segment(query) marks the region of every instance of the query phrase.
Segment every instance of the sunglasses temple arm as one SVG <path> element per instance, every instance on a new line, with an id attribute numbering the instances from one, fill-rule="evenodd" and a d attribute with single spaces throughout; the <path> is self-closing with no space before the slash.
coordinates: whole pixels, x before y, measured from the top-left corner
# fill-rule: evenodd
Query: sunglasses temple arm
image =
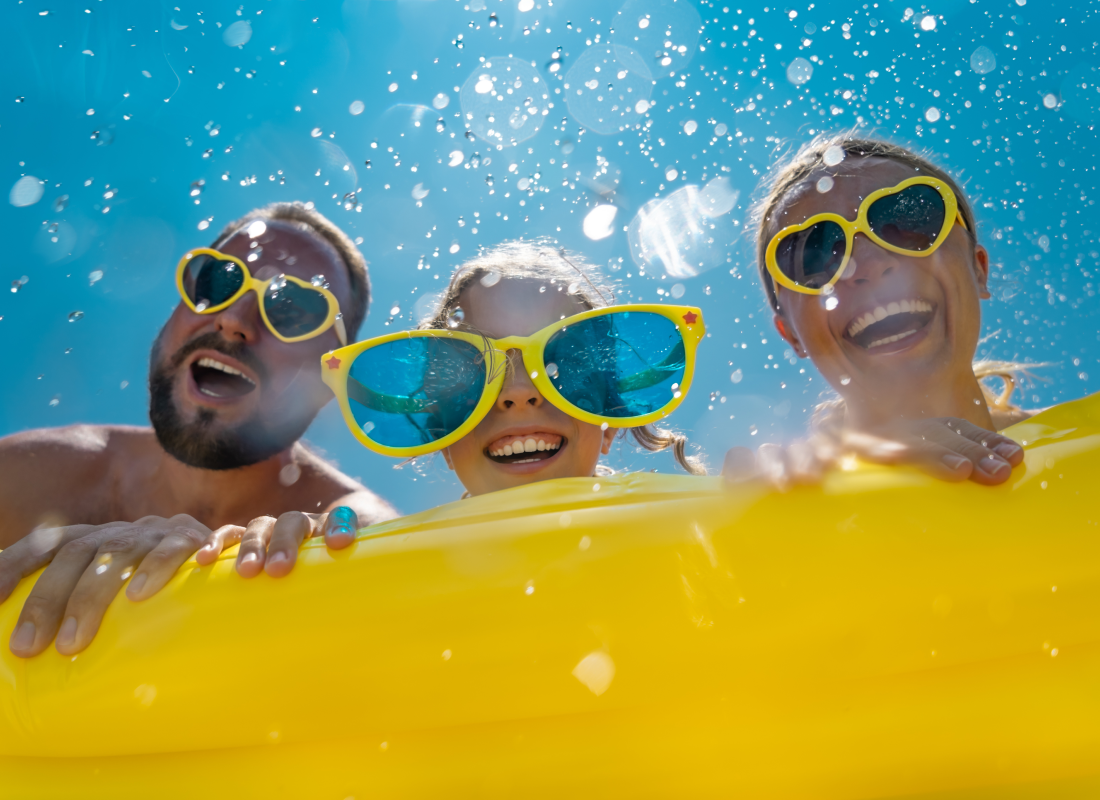
<path id="1" fill-rule="evenodd" d="M 370 409 L 390 414 L 399 414 L 403 415 L 421 413 L 431 410 L 435 405 L 427 400 L 419 400 L 402 396 L 381 394 L 373 391 L 354 378 L 349 375 L 347 379 L 347 397 Z"/>
<path id="2" fill-rule="evenodd" d="M 346 329 L 344 322 L 342 313 L 336 313 L 334 321 L 334 325 L 335 331 L 342 346 L 347 346 L 348 340 Z"/>

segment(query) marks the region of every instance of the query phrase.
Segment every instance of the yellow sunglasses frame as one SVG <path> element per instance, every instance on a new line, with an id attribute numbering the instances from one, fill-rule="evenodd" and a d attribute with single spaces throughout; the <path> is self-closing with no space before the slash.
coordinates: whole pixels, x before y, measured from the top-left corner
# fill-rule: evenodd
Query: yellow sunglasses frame
<path id="1" fill-rule="evenodd" d="M 325 354 L 321 359 L 323 380 L 336 396 L 346 425 L 356 439 L 367 448 L 384 455 L 407 458 L 442 450 L 461 439 L 478 425 L 497 401 L 506 377 L 507 352 L 518 350 L 535 387 L 552 405 L 580 421 L 617 428 L 637 427 L 662 419 L 678 407 L 688 392 L 694 373 L 696 350 L 705 333 L 701 309 L 694 307 L 645 304 L 607 307 L 583 312 L 552 324 L 531 335 L 493 339 L 465 331 L 438 329 L 403 331 L 359 342 Z M 431 443 L 409 447 L 392 447 L 374 441 L 358 425 L 350 408 L 347 387 L 351 363 L 366 350 L 398 340 L 422 337 L 455 339 L 473 344 L 485 353 L 486 383 L 477 406 L 464 423 L 449 434 Z M 685 355 L 684 377 L 675 394 L 665 406 L 644 416 L 625 418 L 611 418 L 590 413 L 572 405 L 558 392 L 547 375 L 543 358 L 545 345 L 553 335 L 565 327 L 594 318 L 624 312 L 657 314 L 675 323 L 684 343 Z"/>
<path id="2" fill-rule="evenodd" d="M 269 286 L 276 278 L 261 280 L 254 278 L 245 263 L 237 257 L 209 248 L 196 248 L 185 253 L 177 266 L 176 283 L 180 296 L 193 313 L 200 314 L 210 314 L 217 313 L 230 306 L 251 290 L 257 294 L 260 314 L 268 330 L 282 342 L 294 343 L 314 338 L 324 333 L 331 327 L 335 327 L 337 336 L 342 345 L 347 345 L 347 335 L 337 298 L 327 289 L 316 286 L 295 276 L 283 274 L 282 278 L 303 288 L 309 289 L 322 295 L 328 303 L 328 313 L 325 321 L 315 330 L 302 336 L 286 337 L 277 331 L 267 315 L 264 303 L 264 294 Z M 240 288 L 228 300 L 200 311 L 188 296 L 184 286 L 183 278 L 188 262 L 200 254 L 235 263 L 244 271 L 244 280 Z"/>
<path id="3" fill-rule="evenodd" d="M 941 180 L 928 176 L 919 176 L 905 180 L 894 186 L 876 190 L 861 202 L 855 221 L 850 221 L 833 212 L 814 215 L 802 223 L 785 227 L 775 234 L 769 242 L 765 255 L 765 264 L 773 280 L 785 288 L 798 293 L 814 295 L 825 293 L 827 287 L 832 287 L 841 279 L 850 260 L 856 233 L 862 233 L 877 245 L 891 252 L 910 256 L 927 257 L 933 254 L 947 238 L 950 229 L 957 223 L 967 230 L 967 225 L 959 212 L 957 198 L 950 186 Z M 943 227 L 929 249 L 920 251 L 910 250 L 890 244 L 876 235 L 867 222 L 867 211 L 872 204 L 883 197 L 895 194 L 913 185 L 926 185 L 935 188 L 944 200 L 945 210 Z M 797 284 L 784 274 L 777 263 L 776 252 L 781 241 L 786 237 L 825 221 L 833 222 L 844 230 L 846 239 L 846 249 L 841 263 L 832 279 L 821 288 L 813 288 Z"/>

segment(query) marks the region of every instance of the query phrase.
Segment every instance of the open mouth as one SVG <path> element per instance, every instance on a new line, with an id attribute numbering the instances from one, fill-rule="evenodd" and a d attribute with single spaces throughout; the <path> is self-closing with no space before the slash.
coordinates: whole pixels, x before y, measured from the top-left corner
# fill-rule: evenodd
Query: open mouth
<path id="1" fill-rule="evenodd" d="M 935 305 L 920 299 L 908 299 L 886 304 L 861 315 L 851 322 L 845 335 L 863 349 L 870 349 L 900 341 L 917 333 L 929 324 L 935 314 Z"/>
<path id="2" fill-rule="evenodd" d="M 204 357 L 194 362 L 190 367 L 192 375 L 199 392 L 213 398 L 234 398 L 243 396 L 253 391 L 257 387 L 255 382 L 239 370 L 214 358 Z"/>
<path id="3" fill-rule="evenodd" d="M 496 463 L 507 464 L 522 464 L 542 461 L 555 457 L 567 444 L 567 440 L 560 435 L 545 433 L 537 433 L 519 436 L 505 436 L 491 443 L 485 450 L 485 455 Z"/>

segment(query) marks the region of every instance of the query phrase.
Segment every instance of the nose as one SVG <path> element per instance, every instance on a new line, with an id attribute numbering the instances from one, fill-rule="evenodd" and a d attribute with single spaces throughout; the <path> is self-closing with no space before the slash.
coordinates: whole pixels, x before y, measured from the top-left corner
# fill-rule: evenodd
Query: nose
<path id="1" fill-rule="evenodd" d="M 521 408 L 538 408 L 545 402 L 542 396 L 535 387 L 527 372 L 519 351 L 508 351 L 508 373 L 505 378 L 504 384 L 496 402 L 496 408 L 500 411 Z"/>
<path id="2" fill-rule="evenodd" d="M 885 278 L 895 272 L 901 266 L 895 254 L 881 247 L 861 233 L 855 236 L 849 263 L 846 267 L 840 282 L 848 282 L 855 285 L 862 285 Z"/>
<path id="3" fill-rule="evenodd" d="M 250 291 L 235 302 L 215 315 L 214 322 L 216 330 L 227 340 L 252 344 L 256 342 L 259 336 L 259 327 L 261 323 L 256 293 Z"/>

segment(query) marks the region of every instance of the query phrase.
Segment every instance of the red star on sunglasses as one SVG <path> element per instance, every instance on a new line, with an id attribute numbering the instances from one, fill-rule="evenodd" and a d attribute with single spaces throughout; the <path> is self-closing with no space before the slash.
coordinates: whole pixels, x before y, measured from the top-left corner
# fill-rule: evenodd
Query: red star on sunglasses
<path id="1" fill-rule="evenodd" d="M 341 365 L 341 360 L 335 356 L 333 356 L 324 362 L 330 370 L 336 369 Z"/>
<path id="2" fill-rule="evenodd" d="M 697 320 L 698 316 L 693 312 L 690 311 L 683 315 L 684 321 L 689 325 L 694 324 Z"/>

